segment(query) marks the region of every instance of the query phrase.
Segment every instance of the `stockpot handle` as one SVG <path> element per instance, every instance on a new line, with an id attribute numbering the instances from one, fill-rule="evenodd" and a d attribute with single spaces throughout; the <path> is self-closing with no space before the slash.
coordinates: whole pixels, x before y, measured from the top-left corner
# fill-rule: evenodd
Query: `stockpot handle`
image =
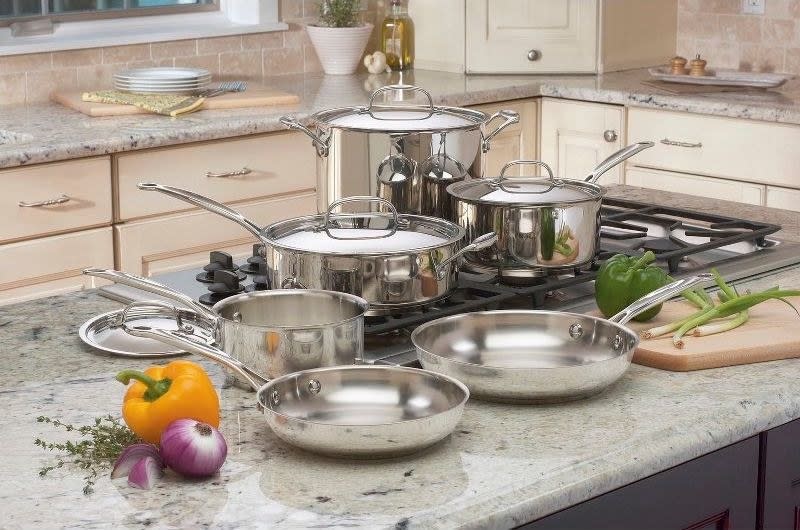
<path id="1" fill-rule="evenodd" d="M 366 196 L 352 196 L 336 200 L 331 203 L 326 211 L 324 216 L 323 227 L 328 236 L 334 239 L 343 240 L 363 240 L 378 239 L 390 237 L 396 233 L 400 222 L 398 217 L 398 213 L 394 205 L 389 201 L 380 197 Z M 334 236 L 330 231 L 330 222 L 332 211 L 337 207 L 350 202 L 363 202 L 378 203 L 388 208 L 392 216 L 391 231 L 386 234 L 373 236 L 345 237 Z M 339 217 L 355 217 L 359 214 L 340 214 Z"/>
<path id="2" fill-rule="evenodd" d="M 708 273 L 703 273 L 698 275 L 677 280 L 650 293 L 640 298 L 618 313 L 608 318 L 609 321 L 615 322 L 621 324 L 625 324 L 637 315 L 657 304 L 664 302 L 676 295 L 686 290 L 699 284 L 708 282 L 713 280 L 713 275 Z"/>
<path id="3" fill-rule="evenodd" d="M 319 156 L 322 157 L 327 157 L 329 152 L 329 145 L 327 141 L 312 131 L 307 127 L 303 125 L 295 118 L 288 116 L 279 117 L 279 122 L 290 129 L 301 131 L 311 138 L 312 142 L 316 149 Z"/>
<path id="4" fill-rule="evenodd" d="M 504 165 L 500 172 L 499 177 L 490 181 L 492 185 L 496 186 L 509 193 L 547 193 L 558 185 L 558 182 L 555 180 L 553 172 L 549 165 L 541 161 L 533 160 L 514 160 Z M 528 191 L 524 192 L 516 191 L 511 187 L 507 187 L 506 183 L 519 179 L 505 176 L 506 170 L 511 167 L 521 165 L 532 165 L 544 167 L 548 174 L 548 182 L 551 187 L 539 192 L 532 192 Z M 540 181 L 543 179 L 528 177 L 523 177 L 518 180 L 524 180 L 529 182 Z"/>
<path id="5" fill-rule="evenodd" d="M 486 122 L 486 127 L 497 118 L 502 117 L 505 121 L 500 124 L 497 128 L 486 136 L 482 141 L 482 150 L 484 153 L 490 151 L 490 140 L 507 127 L 515 123 L 518 123 L 520 119 L 519 113 L 511 110 L 501 110 L 490 117 Z"/>
<path id="6" fill-rule="evenodd" d="M 600 163 L 584 180 L 587 182 L 593 183 L 602 175 L 609 170 L 623 161 L 646 149 L 654 146 L 653 142 L 648 141 L 641 142 L 627 146 L 614 153 Z"/>
<path id="7" fill-rule="evenodd" d="M 120 271 L 98 268 L 88 268 L 83 270 L 83 274 L 109 280 L 120 284 L 139 289 L 161 296 L 182 304 L 190 308 L 209 321 L 212 326 L 216 323 L 217 315 L 210 309 L 184 294 L 167 287 L 164 285 L 149 279 Z"/>
<path id="8" fill-rule="evenodd" d="M 437 280 L 441 280 L 445 278 L 447 266 L 452 262 L 457 260 L 467 253 L 479 251 L 487 248 L 495 244 L 499 237 L 493 232 L 489 232 L 476 238 L 470 243 L 451 256 L 439 263 L 434 265 L 434 272 Z"/>
<path id="9" fill-rule="evenodd" d="M 136 186 L 141 190 L 148 191 L 157 191 L 212 212 L 235 222 L 263 241 L 260 227 L 246 218 L 240 213 L 219 202 L 199 194 L 181 188 L 151 183 L 140 183 Z"/>
<path id="10" fill-rule="evenodd" d="M 432 115 L 436 110 L 434 106 L 431 94 L 423 88 L 414 85 L 397 84 L 393 85 L 389 85 L 379 88 L 372 93 L 369 100 L 367 111 L 372 117 L 376 119 L 389 121 L 396 120 L 409 120 L 414 119 L 421 120 L 426 119 Z M 428 102 L 428 107 L 424 110 L 428 110 L 428 115 L 417 118 L 411 118 L 407 117 L 399 118 L 383 118 L 375 116 L 372 112 L 376 96 L 387 91 L 406 91 L 422 93 L 426 98 Z M 383 105 L 390 108 L 393 105 Z M 416 108 L 409 105 L 410 108 Z"/>
<path id="11" fill-rule="evenodd" d="M 218 348 L 199 341 L 193 335 L 180 331 L 155 328 L 148 326 L 135 326 L 123 325 L 123 329 L 129 334 L 138 337 L 152 339 L 187 352 L 199 355 L 219 364 L 235 372 L 240 376 L 256 391 L 267 382 L 265 378 L 250 369 L 238 360 L 234 359 Z"/>

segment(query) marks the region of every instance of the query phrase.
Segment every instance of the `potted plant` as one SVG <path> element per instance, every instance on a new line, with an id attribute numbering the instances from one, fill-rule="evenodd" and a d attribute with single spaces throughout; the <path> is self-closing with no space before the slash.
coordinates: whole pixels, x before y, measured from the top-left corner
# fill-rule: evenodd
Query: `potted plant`
<path id="1" fill-rule="evenodd" d="M 306 28 L 310 39 L 315 49 L 326 74 L 352 74 L 357 68 L 373 28 L 372 24 L 360 22 L 358 15 L 361 0 L 323 0 L 319 5 L 319 21 L 315 24 L 309 24 Z"/>

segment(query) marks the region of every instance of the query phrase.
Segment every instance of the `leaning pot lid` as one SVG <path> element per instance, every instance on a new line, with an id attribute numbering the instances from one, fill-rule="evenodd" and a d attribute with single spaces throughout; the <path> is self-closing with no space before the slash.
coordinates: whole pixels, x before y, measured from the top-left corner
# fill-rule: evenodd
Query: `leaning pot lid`
<path id="1" fill-rule="evenodd" d="M 271 245 L 297 251 L 333 255 L 366 255 L 399 254 L 431 250 L 458 242 L 464 237 L 464 230 L 459 226 L 446 220 L 416 215 L 398 215 L 379 213 L 358 213 L 354 214 L 330 214 L 326 221 L 326 215 L 322 214 L 280 221 L 264 228 L 262 234 Z"/>
<path id="2" fill-rule="evenodd" d="M 447 187 L 447 192 L 456 198 L 470 202 L 497 205 L 512 205 L 519 206 L 575 203 L 600 199 L 606 191 L 601 186 L 580 181 L 566 180 L 551 180 L 544 178 L 528 177 L 516 178 L 475 179 L 452 184 Z"/>

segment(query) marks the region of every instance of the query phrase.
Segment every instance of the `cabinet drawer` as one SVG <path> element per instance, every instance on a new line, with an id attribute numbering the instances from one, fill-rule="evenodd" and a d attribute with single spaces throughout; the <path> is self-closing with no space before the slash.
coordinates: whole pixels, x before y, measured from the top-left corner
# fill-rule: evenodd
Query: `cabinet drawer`
<path id="1" fill-rule="evenodd" d="M 766 206 L 795 211 L 800 211 L 800 190 L 770 186 L 766 186 Z"/>
<path id="2" fill-rule="evenodd" d="M 795 146 L 800 145 L 800 127 L 796 126 L 656 110 L 633 108 L 628 110 L 628 143 L 649 140 L 656 142 L 655 147 L 641 152 L 634 161 L 638 165 L 768 184 L 773 184 L 793 187 L 800 186 L 800 177 L 795 169 L 800 165 L 800 153 Z"/>
<path id="3" fill-rule="evenodd" d="M 100 157 L 11 169 L 0 171 L 0 189 L 4 190 L 0 198 L 0 242 L 23 239 L 84 228 L 110 224 L 112 217 L 111 171 L 109 157 Z M 41 203 L 60 198 L 60 202 L 48 205 Z"/>
<path id="4" fill-rule="evenodd" d="M 89 267 L 114 268 L 112 227 L 94 229 L 14 243 L 0 246 L 0 304 L 7 304 L 35 298 L 56 295 L 96 286 L 97 279 L 82 275 L 82 269 Z"/>
<path id="5" fill-rule="evenodd" d="M 208 260 L 208 253 L 212 250 L 223 250 L 242 256 L 250 254 L 255 238 L 248 232 L 234 223 L 209 212 L 200 211 L 177 214 L 171 216 L 125 223 L 114 227 L 117 253 L 117 263 L 122 271 L 146 276 L 204 265 Z M 294 196 L 261 200 L 238 204 L 235 208 L 248 218 L 262 226 L 282 219 L 316 213 L 316 196 L 313 192 Z"/>
<path id="6" fill-rule="evenodd" d="M 173 147 L 119 155 L 117 165 L 119 196 L 118 220 L 127 220 L 147 216 L 190 209 L 190 205 L 161 194 L 142 192 L 135 187 L 140 182 L 152 182 L 185 188 L 222 202 L 241 201 L 316 188 L 316 153 L 306 136 L 287 132 L 231 140 L 219 141 L 181 147 Z M 250 171 L 246 174 L 227 176 L 211 176 L 246 170 Z"/>
<path id="7" fill-rule="evenodd" d="M 683 174 L 637 167 L 628 167 L 626 171 L 626 181 L 628 185 L 674 192 L 681 192 L 699 196 L 757 205 L 763 205 L 767 186 L 718 178 Z"/>

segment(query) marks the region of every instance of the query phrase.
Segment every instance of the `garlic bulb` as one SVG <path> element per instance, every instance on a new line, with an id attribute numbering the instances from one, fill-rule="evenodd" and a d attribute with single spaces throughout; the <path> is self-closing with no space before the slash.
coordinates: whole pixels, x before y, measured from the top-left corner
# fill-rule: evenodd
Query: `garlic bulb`
<path id="1" fill-rule="evenodd" d="M 392 71 L 387 64 L 386 55 L 380 51 L 376 51 L 372 54 L 367 54 L 364 59 L 364 65 L 370 73 L 375 74 L 385 72 L 387 73 Z"/>

